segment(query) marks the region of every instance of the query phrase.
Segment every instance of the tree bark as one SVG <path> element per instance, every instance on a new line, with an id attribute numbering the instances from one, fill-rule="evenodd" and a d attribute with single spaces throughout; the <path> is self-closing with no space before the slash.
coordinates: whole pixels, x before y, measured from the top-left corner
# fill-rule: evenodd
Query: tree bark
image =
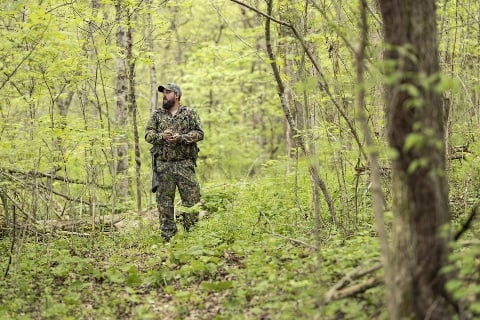
<path id="1" fill-rule="evenodd" d="M 127 47 L 126 34 L 125 26 L 123 17 L 123 0 L 117 0 L 116 5 L 116 21 L 117 25 L 116 44 L 119 51 L 119 55 L 116 59 L 116 64 L 117 72 L 115 88 L 116 103 L 115 108 L 115 123 L 117 132 L 114 141 L 114 162 L 115 160 L 116 194 L 121 202 L 127 200 L 129 187 L 128 178 L 128 146 L 127 127 L 128 111 L 127 106 L 128 96 L 128 88 L 127 71 L 126 67 L 127 63 L 125 55 Z"/>
<path id="2" fill-rule="evenodd" d="M 447 236 L 441 233 L 443 226 L 449 223 L 450 219 L 448 196 L 448 185 L 445 172 L 445 154 L 444 119 L 441 93 L 433 89 L 439 75 L 438 48 L 436 34 L 436 9 L 434 0 L 380 0 L 379 4 L 384 23 L 385 53 L 384 59 L 395 65 L 387 73 L 386 77 L 394 83 L 386 86 L 387 126 L 389 144 L 396 151 L 397 155 L 392 164 L 393 215 L 393 254 L 389 265 L 392 277 L 385 280 L 390 283 L 389 287 L 388 305 L 391 319 L 452 319 L 452 309 L 444 290 L 445 278 L 438 272 L 447 260 Z"/>
<path id="3" fill-rule="evenodd" d="M 134 142 L 135 166 L 135 174 L 136 194 L 137 210 L 139 214 L 142 210 L 141 193 L 142 188 L 141 173 L 141 159 L 138 126 L 137 115 L 138 111 L 136 99 L 136 91 L 135 80 L 136 66 L 135 59 L 133 56 L 133 28 L 130 14 L 128 20 L 127 43 L 127 59 L 129 66 L 128 78 L 129 82 L 129 91 L 128 100 L 130 108 L 130 112 L 132 113 L 132 119 Z"/>
<path id="4" fill-rule="evenodd" d="M 154 26 L 153 24 L 151 10 L 152 12 L 152 0 L 147 0 L 146 4 L 147 8 L 146 18 L 147 22 L 147 30 L 146 39 L 148 50 L 151 52 L 149 57 L 151 60 L 149 71 L 150 81 L 150 112 L 153 113 L 157 109 L 158 99 L 157 81 L 156 77 L 157 69 L 156 71 L 155 53 L 154 55 L 155 49 L 153 39 Z"/>

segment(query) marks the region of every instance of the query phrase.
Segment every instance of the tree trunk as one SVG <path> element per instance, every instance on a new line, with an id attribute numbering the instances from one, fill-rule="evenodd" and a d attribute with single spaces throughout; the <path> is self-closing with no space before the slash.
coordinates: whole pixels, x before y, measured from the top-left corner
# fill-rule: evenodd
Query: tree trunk
<path id="1" fill-rule="evenodd" d="M 389 145 L 398 153 L 392 164 L 393 194 L 393 255 L 389 265 L 392 277 L 386 280 L 392 289 L 389 293 L 388 302 L 391 319 L 452 319 L 452 309 L 444 292 L 445 278 L 438 272 L 447 260 L 447 236 L 441 233 L 441 228 L 450 222 L 448 195 L 448 185 L 445 172 L 445 159 L 444 120 L 441 94 L 433 89 L 439 74 L 438 49 L 436 34 L 435 0 L 379 0 L 384 26 L 384 35 L 386 48 L 384 60 L 395 62 L 393 69 L 387 71 L 387 78 L 394 82 L 386 87 L 387 121 Z"/>
<path id="2" fill-rule="evenodd" d="M 137 203 L 137 212 L 140 213 L 142 209 L 141 196 L 142 187 L 141 174 L 141 162 L 140 147 L 138 127 L 137 116 L 136 88 L 135 85 L 135 76 L 136 66 L 135 59 L 133 56 L 133 29 L 130 15 L 129 14 L 127 37 L 127 60 L 129 64 L 129 71 L 128 75 L 129 83 L 129 91 L 128 100 L 130 108 L 130 112 L 132 113 L 132 119 L 134 142 L 135 166 L 136 201 Z"/>
<path id="3" fill-rule="evenodd" d="M 115 89 L 116 100 L 115 113 L 115 124 L 117 132 L 114 141 L 114 152 L 116 187 L 116 194 L 121 202 L 126 200 L 128 196 L 128 148 L 127 125 L 128 113 L 127 104 L 128 84 L 126 67 L 127 63 L 125 56 L 127 46 L 125 25 L 122 17 L 124 8 L 122 0 L 118 0 L 115 5 L 116 9 L 116 22 L 118 27 L 116 37 L 116 42 L 119 53 L 116 61 L 117 73 Z"/>
<path id="4" fill-rule="evenodd" d="M 277 83 L 277 91 L 281 101 L 282 110 L 283 110 L 290 129 L 296 137 L 295 143 L 299 146 L 303 153 L 307 158 L 309 162 L 309 170 L 312 181 L 322 192 L 324 196 L 332 218 L 332 223 L 337 227 L 339 227 L 333 200 L 327 188 L 325 183 L 321 177 L 319 171 L 318 159 L 312 159 L 312 155 L 307 148 L 304 137 L 299 130 L 292 114 L 290 105 L 290 101 L 287 100 L 285 92 L 285 87 L 281 78 L 280 74 L 272 48 L 270 30 L 270 18 L 267 18 L 265 28 L 265 34 L 266 46 L 274 76 Z M 267 2 L 267 12 L 268 16 L 271 16 L 272 8 L 272 2 L 271 0 Z M 319 200 L 315 196 L 314 201 Z M 320 219 L 319 215 L 317 218 Z"/>
<path id="5" fill-rule="evenodd" d="M 153 37 L 154 26 L 153 24 L 151 10 L 152 12 L 152 0 L 147 0 L 146 7 L 147 5 L 147 12 L 146 16 L 147 22 L 147 31 L 146 38 L 148 50 L 150 51 L 150 56 L 151 62 L 149 70 L 150 80 L 150 110 L 152 114 L 157 108 L 158 100 L 158 95 L 156 75 L 157 71 L 156 69 L 155 54 L 154 55 L 155 50 L 154 46 Z"/>

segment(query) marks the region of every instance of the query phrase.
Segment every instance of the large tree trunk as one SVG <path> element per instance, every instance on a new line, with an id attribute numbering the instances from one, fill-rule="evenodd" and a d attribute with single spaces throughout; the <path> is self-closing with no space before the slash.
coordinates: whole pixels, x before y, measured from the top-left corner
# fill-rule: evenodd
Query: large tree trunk
<path id="1" fill-rule="evenodd" d="M 394 224 L 393 231 L 393 253 L 390 265 L 392 277 L 388 281 L 392 289 L 388 297 L 390 319 L 452 319 L 452 309 L 444 293 L 445 280 L 439 272 L 447 257 L 447 236 L 441 233 L 442 227 L 450 222 L 448 195 L 448 185 L 445 172 L 445 147 L 442 100 L 439 92 L 434 88 L 439 71 L 435 5 L 435 0 L 379 0 L 384 23 L 384 34 L 386 46 L 385 60 L 395 62 L 391 70 L 387 70 L 387 78 L 394 82 L 386 88 L 388 136 L 390 146 L 399 154 L 392 162 Z"/>

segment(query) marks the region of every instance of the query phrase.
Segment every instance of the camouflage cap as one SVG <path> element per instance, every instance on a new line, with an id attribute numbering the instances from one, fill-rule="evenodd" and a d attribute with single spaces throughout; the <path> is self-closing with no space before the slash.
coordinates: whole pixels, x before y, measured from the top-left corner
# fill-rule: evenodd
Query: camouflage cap
<path id="1" fill-rule="evenodd" d="M 158 91 L 160 92 L 164 92 L 164 90 L 170 90 L 177 93 L 180 97 L 182 94 L 182 92 L 180 88 L 177 84 L 173 83 L 168 83 L 165 85 L 161 85 L 158 87 Z"/>

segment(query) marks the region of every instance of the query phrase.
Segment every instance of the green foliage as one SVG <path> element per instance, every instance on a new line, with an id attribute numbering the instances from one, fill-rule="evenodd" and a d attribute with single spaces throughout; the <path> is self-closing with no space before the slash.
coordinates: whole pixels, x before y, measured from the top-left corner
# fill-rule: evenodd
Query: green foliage
<path id="1" fill-rule="evenodd" d="M 125 135 L 130 144 L 128 173 L 133 182 L 136 164 L 142 164 L 140 174 L 142 199 L 154 207 L 154 196 L 150 192 L 150 146 L 141 140 L 143 128 L 151 110 L 150 67 L 156 66 L 156 82 L 177 81 L 184 90 L 183 103 L 198 110 L 205 130 L 197 171 L 202 187 L 202 209 L 207 215 L 191 233 L 180 232 L 169 245 L 162 242 L 157 224 L 146 224 L 124 233 L 93 233 L 85 237 L 22 229 L 16 238 L 9 273 L 0 286 L 0 319 L 181 319 L 185 318 L 212 319 L 367 319 L 384 317 L 383 288 L 379 286 L 350 298 L 326 303 L 322 296 L 349 271 L 377 260 L 379 253 L 373 222 L 368 175 L 355 174 L 354 167 L 363 165 L 359 159 L 359 148 L 353 140 L 355 95 L 361 84 L 367 93 L 365 106 L 379 146 L 372 147 L 382 159 L 398 157 L 387 146 L 381 84 L 392 85 L 413 75 L 418 86 L 404 85 L 400 89 L 410 97 L 408 105 L 418 111 L 430 89 L 445 94 L 449 115 L 449 145 L 469 147 L 467 159 L 448 163 L 454 227 L 460 226 L 467 211 L 479 198 L 480 185 L 477 102 L 480 91 L 478 84 L 478 31 L 472 13 L 479 12 L 478 1 L 465 5 L 450 1 L 441 6 L 440 61 L 447 74 L 399 74 L 396 61 L 382 61 L 377 33 L 382 24 L 369 14 L 370 31 L 364 84 L 356 83 L 354 64 L 358 38 L 358 3 L 341 6 L 334 2 L 317 7 L 284 0 L 275 3 L 273 15 L 296 27 L 323 72 L 320 77 L 289 29 L 272 23 L 272 42 L 292 112 L 299 124 L 312 158 L 291 162 L 299 150 L 287 150 L 293 142 L 286 139 L 288 129 L 265 51 L 264 18 L 230 1 L 163 1 L 147 8 L 148 1 L 123 1 L 123 17 L 130 16 L 134 34 L 133 53 L 135 61 L 139 132 L 133 133 L 132 112 L 125 127 L 114 128 L 116 58 L 123 57 L 116 44 L 115 1 L 100 1 L 95 9 L 87 1 L 18 1 L 2 1 L 0 13 L 0 191 L 2 206 L 0 250 L 1 256 L 9 257 L 11 216 L 14 209 L 21 227 L 34 220 L 90 216 L 134 209 L 134 196 L 118 205 L 114 192 L 117 168 L 114 136 Z M 445 272 L 457 273 L 446 287 L 471 315 L 478 315 L 477 246 L 453 248 L 452 260 Z M 333 199 L 342 228 L 333 227 L 327 206 L 320 193 L 320 217 L 315 217 L 309 166 L 313 163 L 317 164 Z M 421 124 L 415 124 L 415 132 L 407 137 L 404 152 L 444 146 Z M 385 44 L 409 63 L 417 63 L 417 53 L 409 46 L 395 48 Z M 140 159 L 135 158 L 132 141 L 136 133 L 140 135 Z M 425 158 L 411 163 L 410 172 L 429 166 Z M 64 111 L 59 107 L 71 93 L 73 98 Z M 56 180 L 42 175 L 54 172 Z M 256 2 L 263 12 L 266 3 Z M 146 41 L 151 35 L 153 47 Z"/>
<path id="2" fill-rule="evenodd" d="M 478 270 L 480 254 L 480 243 L 475 240 L 470 244 L 466 246 L 461 242 L 459 243 L 452 243 L 453 252 L 449 257 L 449 264 L 443 268 L 442 273 L 455 276 L 447 282 L 446 287 L 447 291 L 451 294 L 452 298 L 462 306 L 466 315 L 471 318 L 476 318 L 480 316 L 480 304 L 478 301 L 478 297 L 480 294 L 480 278 Z"/>
<path id="3" fill-rule="evenodd" d="M 322 295 L 346 270 L 378 255 L 376 238 L 367 232 L 347 240 L 335 232 L 330 233 L 330 240 L 323 243 L 318 253 L 314 248 L 311 217 L 306 217 L 305 213 L 311 211 L 308 188 L 296 196 L 292 190 L 295 185 L 295 176 L 277 174 L 286 168 L 284 162 L 274 162 L 265 171 L 271 173 L 266 177 L 234 185 L 205 186 L 205 201 L 202 207 L 210 212 L 190 234 L 182 231 L 168 244 L 163 243 L 158 233 L 158 226 L 145 224 L 139 229 L 117 235 L 99 234 L 91 238 L 74 237 L 50 239 L 48 246 L 27 238 L 22 250 L 15 253 L 15 264 L 1 288 L 2 314 L 15 318 L 14 314 L 28 314 L 34 317 L 111 318 L 140 317 L 147 319 L 161 316 L 167 320 L 197 315 L 201 318 L 255 318 L 268 315 L 280 319 L 309 319 L 319 314 L 324 319 L 334 319 L 340 312 L 347 317 L 362 309 L 367 316 L 374 313 L 378 303 L 351 301 L 347 308 L 343 302 L 322 306 Z M 4 240 L 0 247 L 3 252 L 9 248 Z M 40 292 L 46 299 L 36 299 Z M 370 301 L 372 292 L 364 297 Z"/>
<path id="4" fill-rule="evenodd" d="M 182 231 L 167 244 L 162 242 L 156 223 L 146 224 L 125 233 L 115 234 L 99 234 L 91 238 L 76 237 L 50 238 L 47 245 L 26 238 L 21 250 L 15 252 L 14 265 L 0 290 L 1 294 L 2 316 L 18 319 L 17 314 L 25 314 L 33 317 L 114 318 L 171 319 L 189 317 L 219 319 L 231 318 L 244 319 L 271 317 L 278 319 L 358 319 L 385 318 L 384 296 L 383 287 L 377 287 L 351 297 L 326 303 L 323 297 L 346 273 L 358 268 L 366 268 L 379 261 L 378 240 L 371 221 L 371 212 L 367 209 L 360 212 L 358 229 L 348 237 L 325 222 L 320 231 L 320 243 L 316 242 L 308 182 L 307 168 L 300 164 L 297 178 L 294 174 L 279 174 L 289 167 L 287 162 L 275 161 L 264 168 L 265 176 L 236 184 L 205 186 L 205 201 L 202 208 L 210 212 L 190 234 Z M 478 247 L 473 245 L 466 250 L 458 246 L 451 258 L 452 263 L 444 272 L 458 272 L 459 276 L 448 283 L 447 288 L 474 316 L 478 306 L 472 299 L 478 292 L 477 284 L 469 280 L 477 276 L 475 272 Z M 3 252 L 9 249 L 9 244 L 2 240 L 0 247 Z M 297 179 L 300 187 L 298 194 L 294 193 Z M 36 299 L 40 293 L 45 299 Z"/>

